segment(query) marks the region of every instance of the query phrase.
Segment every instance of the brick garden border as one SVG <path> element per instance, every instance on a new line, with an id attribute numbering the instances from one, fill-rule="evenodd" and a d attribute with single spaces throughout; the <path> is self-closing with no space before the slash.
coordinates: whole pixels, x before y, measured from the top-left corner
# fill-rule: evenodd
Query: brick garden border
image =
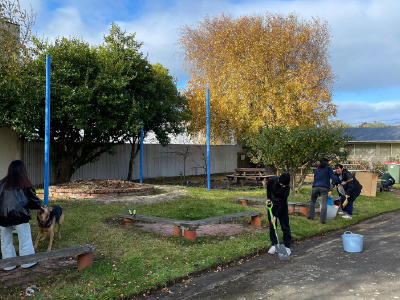
<path id="1" fill-rule="evenodd" d="M 49 197 L 54 198 L 73 198 L 80 199 L 85 198 L 112 197 L 118 197 L 138 195 L 144 195 L 153 194 L 155 190 L 154 186 L 149 184 L 141 184 L 141 187 L 130 188 L 112 189 L 72 189 L 58 188 L 54 186 L 49 187 Z"/>

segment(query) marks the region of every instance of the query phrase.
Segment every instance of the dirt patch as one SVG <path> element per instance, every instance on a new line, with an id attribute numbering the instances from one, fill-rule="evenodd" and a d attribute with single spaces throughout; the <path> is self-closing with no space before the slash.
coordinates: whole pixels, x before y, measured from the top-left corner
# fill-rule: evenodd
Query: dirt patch
<path id="1" fill-rule="evenodd" d="M 142 186 L 142 184 L 130 181 L 118 180 L 97 180 L 93 179 L 93 180 L 86 181 L 82 180 L 76 180 L 66 183 L 55 185 L 56 188 L 67 189 L 115 189 L 134 188 L 138 188 Z"/>
<path id="2" fill-rule="evenodd" d="M 392 187 L 391 190 L 393 192 L 398 195 L 400 195 L 400 188 L 396 188 Z M 378 191 L 377 192 L 378 194 Z"/>
<path id="3" fill-rule="evenodd" d="M 207 178 L 203 175 L 198 176 L 186 176 L 185 178 L 177 177 L 172 177 L 145 179 L 143 182 L 151 184 L 164 185 L 172 185 L 190 187 L 203 187 L 207 188 Z M 225 174 L 217 174 L 211 176 L 210 183 L 211 189 L 226 189 L 230 190 L 243 189 L 245 190 L 252 189 L 264 188 L 261 182 L 258 182 L 254 179 L 248 179 L 243 186 L 235 181 L 229 182 Z"/>
<path id="4" fill-rule="evenodd" d="M 197 176 L 175 177 L 168 177 L 148 178 L 144 179 L 142 184 L 136 181 L 116 180 L 99 180 L 95 179 L 89 180 L 76 180 L 66 183 L 51 186 L 58 189 L 76 189 L 85 190 L 115 189 L 138 188 L 148 184 L 155 185 L 167 185 L 193 187 L 207 187 L 207 178 L 203 175 L 199 175 Z M 229 183 L 229 182 L 224 174 L 215 174 L 217 175 L 212 175 L 210 180 L 211 188 L 222 189 L 235 189 L 242 188 L 242 185 L 237 183 L 236 181 Z M 245 184 L 246 190 L 248 187 L 259 188 L 263 188 L 262 184 L 252 179 L 248 179 Z"/>
<path id="5" fill-rule="evenodd" d="M 141 195 L 150 195 L 155 193 L 154 185 L 137 183 L 129 181 L 117 180 L 92 180 L 86 181 L 80 180 L 76 180 L 71 182 L 50 187 L 49 192 L 51 198 L 73 198 L 80 199 L 84 198 L 115 197 L 113 196 L 119 197 Z"/>

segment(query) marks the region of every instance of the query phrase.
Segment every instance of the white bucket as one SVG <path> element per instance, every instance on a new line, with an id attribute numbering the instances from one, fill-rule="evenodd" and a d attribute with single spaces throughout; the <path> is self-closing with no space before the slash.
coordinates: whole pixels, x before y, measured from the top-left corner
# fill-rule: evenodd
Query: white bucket
<path id="1" fill-rule="evenodd" d="M 327 219 L 335 219 L 339 206 L 333 205 L 327 205 Z"/>

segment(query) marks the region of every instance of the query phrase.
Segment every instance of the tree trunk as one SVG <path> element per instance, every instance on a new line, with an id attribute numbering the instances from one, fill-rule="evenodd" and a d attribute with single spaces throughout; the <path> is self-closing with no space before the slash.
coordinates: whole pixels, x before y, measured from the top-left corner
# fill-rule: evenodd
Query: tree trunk
<path id="1" fill-rule="evenodd" d="M 297 169 L 289 171 L 291 179 L 290 185 L 291 187 L 291 191 L 293 195 L 298 195 L 298 192 L 297 192 L 301 187 L 306 177 L 306 174 L 303 173 L 298 180 L 299 181 L 295 181 L 297 180 L 296 174 L 298 173 L 297 170 Z"/>
<path id="2" fill-rule="evenodd" d="M 131 148 L 129 164 L 128 169 L 128 175 L 127 179 L 128 181 L 132 181 L 132 177 L 133 169 L 132 171 L 134 160 L 134 146 L 136 145 L 132 144 L 131 143 Z"/>
<path id="3" fill-rule="evenodd" d="M 69 182 L 74 172 L 72 168 L 72 158 L 66 157 L 68 158 L 62 158 L 58 163 L 56 167 L 53 166 L 53 171 L 55 179 L 55 183 L 58 184 Z"/>
<path id="4" fill-rule="evenodd" d="M 137 147 L 135 150 L 136 143 L 132 142 L 134 143 L 131 143 L 131 150 L 129 163 L 128 170 L 128 176 L 127 180 L 130 181 L 132 181 L 133 170 L 134 160 L 137 155 L 137 154 L 140 149 L 140 144 L 138 141 Z M 132 140 L 135 141 L 135 139 Z"/>
<path id="5" fill-rule="evenodd" d="M 290 177 L 290 187 L 292 194 L 292 195 L 296 195 L 297 194 L 296 183 L 296 172 L 292 170 L 289 171 Z"/>

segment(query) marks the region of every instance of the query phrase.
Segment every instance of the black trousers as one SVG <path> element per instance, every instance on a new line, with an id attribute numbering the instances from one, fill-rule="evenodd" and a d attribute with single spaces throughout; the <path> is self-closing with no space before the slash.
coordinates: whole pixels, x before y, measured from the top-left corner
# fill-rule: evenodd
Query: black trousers
<path id="1" fill-rule="evenodd" d="M 277 217 L 277 221 L 279 220 L 279 223 L 283 233 L 283 242 L 285 246 L 285 247 L 290 248 L 291 244 L 291 233 L 289 223 L 289 215 L 288 206 L 287 204 L 282 206 L 282 215 L 279 217 Z M 270 227 L 270 237 L 272 244 L 272 245 L 276 245 L 278 243 L 274 228 L 272 223 L 271 222 L 271 217 L 269 213 L 268 212 L 268 216 Z M 276 205 L 272 207 L 272 212 L 275 217 L 276 210 L 277 211 L 278 210 L 278 206 Z M 278 226 L 278 221 L 277 223 L 276 221 L 276 226 Z"/>

